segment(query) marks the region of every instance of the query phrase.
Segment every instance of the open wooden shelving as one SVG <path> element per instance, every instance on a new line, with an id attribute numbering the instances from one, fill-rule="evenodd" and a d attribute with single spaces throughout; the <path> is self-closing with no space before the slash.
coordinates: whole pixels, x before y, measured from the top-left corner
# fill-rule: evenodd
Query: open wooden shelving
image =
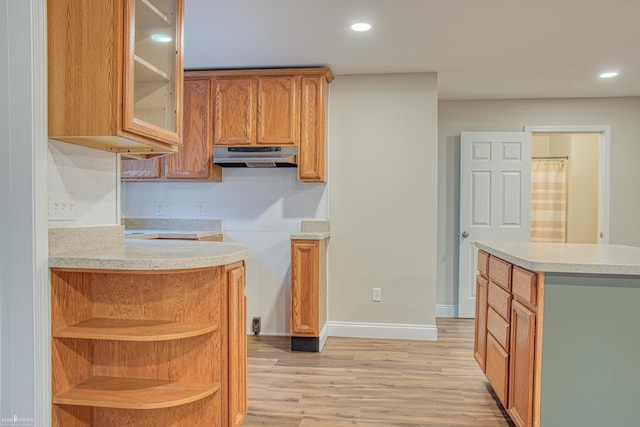
<path id="1" fill-rule="evenodd" d="M 154 379 L 128 378 L 98 376 L 94 376 L 53 397 L 54 404 L 131 409 L 156 409 L 173 407 L 197 401 L 215 393 L 220 389 L 220 383 L 196 383 L 177 381 Z"/>
<path id="2" fill-rule="evenodd" d="M 107 425 L 169 425 L 177 427 L 188 427 L 203 419 L 211 420 L 211 425 L 223 425 L 226 414 L 222 413 L 227 397 L 226 315 L 227 281 L 225 266 L 198 269 L 156 272 L 152 271 L 108 271 L 51 269 L 53 427 L 87 427 Z"/>
<path id="3" fill-rule="evenodd" d="M 136 341 L 157 341 L 181 339 L 202 335 L 217 330 L 217 325 L 213 323 L 196 323 L 159 320 L 101 318 L 92 318 L 54 331 L 52 335 L 56 338 L 96 339 L 109 340 Z"/>

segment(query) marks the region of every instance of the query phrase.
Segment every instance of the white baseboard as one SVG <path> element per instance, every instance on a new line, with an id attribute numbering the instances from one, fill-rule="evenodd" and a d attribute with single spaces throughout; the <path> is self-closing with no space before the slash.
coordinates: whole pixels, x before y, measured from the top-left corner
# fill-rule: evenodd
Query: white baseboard
<path id="1" fill-rule="evenodd" d="M 456 318 L 457 316 L 458 309 L 457 305 L 440 304 L 436 304 L 436 317 Z"/>
<path id="2" fill-rule="evenodd" d="M 399 324 L 366 323 L 344 322 L 327 322 L 329 336 L 336 337 L 366 338 L 389 339 L 405 339 L 429 341 L 437 341 L 437 327 L 433 325 Z"/>

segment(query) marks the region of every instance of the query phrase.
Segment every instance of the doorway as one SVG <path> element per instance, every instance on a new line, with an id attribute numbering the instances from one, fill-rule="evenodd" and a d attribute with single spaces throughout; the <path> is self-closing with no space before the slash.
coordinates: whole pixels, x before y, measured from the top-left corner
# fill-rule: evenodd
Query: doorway
<path id="1" fill-rule="evenodd" d="M 460 219 L 458 277 L 458 317 L 475 317 L 475 252 L 469 243 L 474 240 L 513 240 L 526 241 L 530 240 L 530 181 L 525 179 L 527 175 L 531 176 L 530 168 L 525 171 L 524 164 L 531 164 L 531 140 L 533 135 L 540 134 L 551 137 L 566 134 L 589 134 L 598 140 L 597 171 L 589 171 L 597 177 L 597 225 L 596 243 L 609 243 L 609 188 L 610 130 L 609 126 L 529 126 L 524 128 L 523 136 L 528 134 L 528 141 L 522 143 L 521 149 L 513 150 L 516 134 L 509 135 L 496 152 L 496 156 L 489 155 L 488 144 L 492 136 L 500 137 L 499 132 L 479 132 L 475 135 L 467 131 L 467 142 L 463 133 L 461 137 L 460 196 Z M 512 165 L 495 179 L 488 179 L 494 169 L 482 164 L 477 167 L 466 161 L 466 156 L 490 164 L 492 159 L 498 161 L 503 158 L 524 167 L 520 173 L 514 174 Z M 491 189 L 488 183 L 502 181 L 505 185 L 498 187 L 512 190 L 509 197 L 498 191 L 494 197 L 474 197 L 474 191 L 478 189 Z M 502 230 L 526 229 L 523 235 L 508 238 L 492 232 L 488 238 L 480 233 L 490 231 L 493 227 Z M 496 210 L 486 200 L 496 201 L 504 200 L 515 203 L 519 201 L 514 208 L 505 210 L 499 206 L 498 215 L 490 214 Z M 500 227 L 500 223 L 492 218 L 505 218 L 505 213 L 512 213 L 509 227 Z M 504 180 L 517 175 L 523 179 Z M 477 139 L 475 148 L 470 135 Z M 568 161 L 574 155 L 570 152 Z M 519 157 L 513 153 L 521 153 Z M 478 227 L 472 228 L 475 223 Z"/>
<path id="2" fill-rule="evenodd" d="M 565 158 L 567 175 L 566 228 L 566 243 L 609 243 L 609 232 L 610 132 L 610 126 L 525 126 L 524 130 L 532 133 L 532 162 L 535 157 Z"/>
<path id="3" fill-rule="evenodd" d="M 600 135 L 595 133 L 534 133 L 532 137 L 532 179 L 531 202 L 531 242 L 583 243 L 598 243 L 598 201 L 599 153 Z"/>

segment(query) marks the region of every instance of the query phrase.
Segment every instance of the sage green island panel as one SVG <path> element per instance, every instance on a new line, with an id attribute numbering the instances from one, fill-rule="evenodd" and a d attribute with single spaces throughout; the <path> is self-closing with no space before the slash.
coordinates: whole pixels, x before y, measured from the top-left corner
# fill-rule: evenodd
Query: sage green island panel
<path id="1" fill-rule="evenodd" d="M 640 276 L 564 274 L 545 273 L 544 328 L 542 350 L 541 406 L 540 411 L 541 426 L 565 426 L 598 427 L 606 426 L 633 427 L 640 425 L 640 396 L 637 391 L 640 386 Z"/>

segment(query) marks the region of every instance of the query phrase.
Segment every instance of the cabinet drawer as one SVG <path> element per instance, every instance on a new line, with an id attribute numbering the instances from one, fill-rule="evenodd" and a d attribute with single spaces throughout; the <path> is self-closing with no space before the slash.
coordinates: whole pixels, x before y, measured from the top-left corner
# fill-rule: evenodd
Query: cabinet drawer
<path id="1" fill-rule="evenodd" d="M 509 263 L 502 260 L 491 255 L 489 259 L 489 278 L 493 280 L 497 284 L 509 291 L 511 291 L 511 277 L 512 265 Z"/>
<path id="2" fill-rule="evenodd" d="M 487 334 L 486 367 L 486 376 L 494 391 L 505 408 L 507 408 L 509 359 L 509 356 L 491 334 Z"/>
<path id="3" fill-rule="evenodd" d="M 489 254 L 483 251 L 478 251 L 477 260 L 477 268 L 480 274 L 485 275 L 483 276 L 488 276 L 489 260 Z"/>
<path id="4" fill-rule="evenodd" d="M 508 352 L 509 347 L 510 335 L 510 324 L 501 317 L 490 307 L 487 314 L 487 329 L 493 336 L 503 349 Z"/>
<path id="5" fill-rule="evenodd" d="M 488 305 L 494 309 L 497 314 L 498 314 L 508 322 L 510 318 L 511 306 L 511 294 L 506 291 L 499 286 L 494 283 L 495 282 L 490 281 L 488 287 Z"/>
<path id="6" fill-rule="evenodd" d="M 512 274 L 512 292 L 515 297 L 533 306 L 537 306 L 537 285 L 536 274 L 527 270 L 514 266 Z"/>

